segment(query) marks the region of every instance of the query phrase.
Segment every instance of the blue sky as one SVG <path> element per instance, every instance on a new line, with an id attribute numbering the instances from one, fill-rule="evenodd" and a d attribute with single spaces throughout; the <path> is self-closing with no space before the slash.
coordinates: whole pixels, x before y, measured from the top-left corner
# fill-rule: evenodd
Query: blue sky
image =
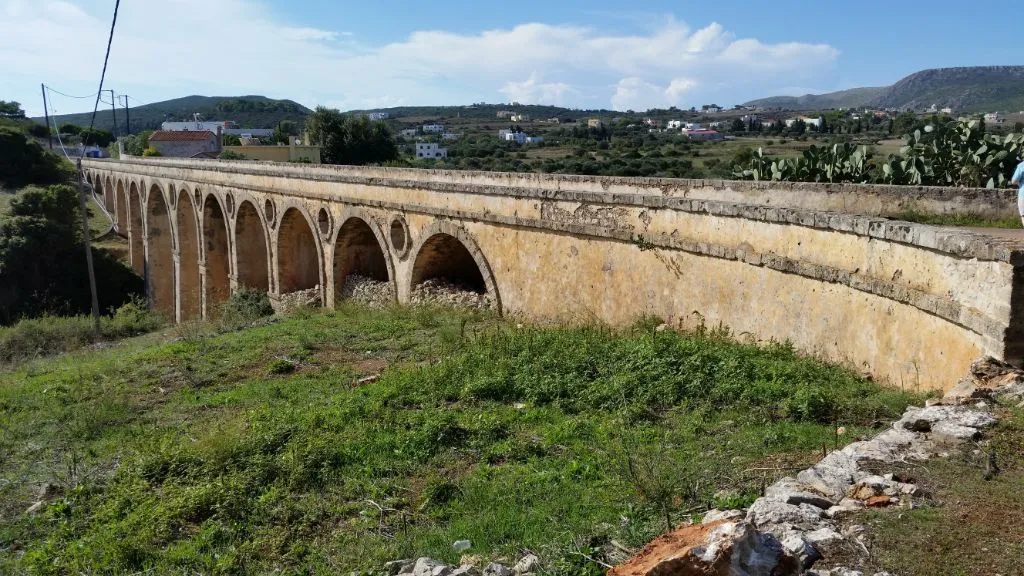
<path id="1" fill-rule="evenodd" d="M 394 106 L 518 101 L 591 108 L 642 109 L 675 105 L 686 108 L 712 102 L 728 105 L 763 96 L 829 91 L 859 86 L 889 84 L 916 70 L 933 67 L 1021 63 L 1019 26 L 1008 24 L 1020 8 L 1007 0 L 988 1 L 975 17 L 967 14 L 962 3 L 947 1 L 733 1 L 695 2 L 640 0 L 628 3 L 597 0 L 490 2 L 459 0 L 405 1 L 253 0 L 123 0 L 106 85 L 146 103 L 190 94 L 224 95 L 259 94 L 346 109 Z M 114 0 L 0 0 L 0 99 L 20 100 L 31 114 L 42 112 L 38 86 L 41 81 L 70 94 L 94 93 Z M 54 96 L 57 113 L 90 109 L 87 101 Z"/>

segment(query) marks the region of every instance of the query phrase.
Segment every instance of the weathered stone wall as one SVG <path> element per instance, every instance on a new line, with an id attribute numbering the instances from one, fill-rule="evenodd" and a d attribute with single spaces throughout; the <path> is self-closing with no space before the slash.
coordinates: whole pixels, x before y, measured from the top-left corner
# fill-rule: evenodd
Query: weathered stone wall
<path id="1" fill-rule="evenodd" d="M 112 188 L 162 191 L 172 212 L 173 189 L 196 189 L 196 207 L 210 200 L 223 207 L 230 265 L 221 285 L 251 285 L 259 277 L 273 295 L 317 286 L 328 306 L 341 296 L 345 273 L 356 273 L 391 283 L 398 301 L 409 302 L 418 283 L 440 277 L 486 294 L 491 305 L 506 314 L 535 318 L 627 324 L 642 315 L 658 315 L 676 327 L 726 326 L 738 335 L 790 341 L 801 350 L 851 366 L 894 385 L 926 389 L 950 385 L 980 353 L 1017 361 L 1023 357 L 1020 312 L 1022 245 L 966 231 L 877 219 L 898 191 L 890 187 L 766 184 L 499 174 L 165 159 L 86 162 L 94 178 L 110 178 Z M 975 200 L 1001 212 L 1003 192 L 916 188 L 907 196 L 934 204 L 936 211 L 952 211 Z M 209 263 L 216 260 L 215 245 L 205 241 L 198 257 L 204 285 L 221 284 Z M 827 211 L 842 200 L 850 214 Z M 217 236 L 200 223 L 201 238 Z"/>

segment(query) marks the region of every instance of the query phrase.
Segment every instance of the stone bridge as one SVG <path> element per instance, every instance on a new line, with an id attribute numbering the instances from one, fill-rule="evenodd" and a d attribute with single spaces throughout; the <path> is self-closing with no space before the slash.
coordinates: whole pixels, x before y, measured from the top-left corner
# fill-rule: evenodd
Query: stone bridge
<path id="1" fill-rule="evenodd" d="M 977 355 L 986 354 L 1017 362 L 1024 358 L 1021 303 L 1024 245 L 1012 238 L 884 219 L 907 210 L 1015 215 L 1014 192 L 872 186 L 642 179 L 348 167 L 174 159 L 86 160 L 86 174 L 116 219 L 115 231 L 129 240 L 131 266 L 145 278 L 152 305 L 179 321 L 213 316 L 218 306 L 242 286 L 268 291 L 273 299 L 292 292 L 317 288 L 326 306 L 334 306 L 349 273 L 390 282 L 398 302 L 408 302 L 415 285 L 440 276 L 487 295 L 502 314 L 530 319 L 625 324 L 644 316 L 658 316 L 675 328 L 724 327 L 742 339 L 789 341 L 801 351 L 847 365 L 887 383 L 912 389 L 948 389 Z"/>

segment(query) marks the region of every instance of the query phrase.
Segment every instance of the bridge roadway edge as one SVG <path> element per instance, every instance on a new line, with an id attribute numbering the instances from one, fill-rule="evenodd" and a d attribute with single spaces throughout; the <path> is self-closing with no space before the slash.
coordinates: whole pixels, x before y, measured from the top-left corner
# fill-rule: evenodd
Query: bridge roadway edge
<path id="1" fill-rule="evenodd" d="M 333 167 L 323 170 L 278 165 L 165 159 L 161 161 L 88 161 L 88 169 L 116 178 L 180 180 L 165 173 L 175 169 L 188 171 L 188 184 L 222 192 L 232 189 L 265 195 L 283 195 L 300 202 L 341 204 L 369 210 L 457 222 L 459 226 L 490 227 L 568 235 L 597 243 L 612 242 L 662 254 L 656 258 L 674 258 L 677 253 L 732 262 L 826 284 L 833 284 L 909 307 L 963 330 L 972 342 L 966 348 L 1018 362 L 1024 357 L 1024 331 L 1021 320 L 1024 249 L 1017 240 L 989 237 L 984 234 L 896 221 L 876 217 L 778 206 L 753 205 L 713 200 L 579 190 L 555 190 L 418 180 L 423 171 L 388 169 L 393 177 L 365 176 L 366 169 Z M 729 244 L 654 230 L 641 234 L 633 227 L 606 226 L 570 213 L 564 207 L 574 205 L 684 213 L 816 230 L 831 234 L 841 234 L 883 245 L 903 245 L 934 254 L 945 265 L 966 269 L 956 274 L 970 278 L 974 266 L 990 265 L 981 276 L 998 277 L 996 303 L 979 307 L 961 297 L 956 290 L 937 293 L 865 271 L 810 262 L 753 246 Z M 424 191 L 441 196 L 440 206 L 366 197 L 342 192 L 352 186 Z M 488 209 L 488 200 L 538 203 L 541 217 L 521 216 Z M 444 206 L 449 195 L 476 196 L 484 203 L 475 211 Z M 869 364 L 838 358 L 889 383 L 906 382 L 905 375 L 879 373 Z M 327 187 L 328 192 L 286 189 L 296 179 Z M 508 312 L 545 318 L 545 311 L 514 305 Z M 915 384 L 924 387 L 949 386 L 943 380 L 930 377 Z M 785 334 L 757 333 L 758 338 L 786 340 Z M 250 179 L 232 187 L 227 174 Z M 504 278 L 504 293 L 516 280 Z M 385 221 L 370 223 L 378 231 Z M 909 339 L 915 328 L 904 327 Z M 984 285 L 970 291 L 986 290 Z"/>

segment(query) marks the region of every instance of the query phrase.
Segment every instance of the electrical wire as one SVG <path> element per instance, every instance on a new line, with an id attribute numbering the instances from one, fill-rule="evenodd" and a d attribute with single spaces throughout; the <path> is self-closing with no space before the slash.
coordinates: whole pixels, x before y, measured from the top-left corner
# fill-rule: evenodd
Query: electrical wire
<path id="1" fill-rule="evenodd" d="M 90 124 L 90 132 L 93 129 L 99 105 L 101 94 L 103 90 L 103 85 L 108 64 L 110 52 L 116 24 L 120 0 L 116 0 L 115 7 L 106 50 L 103 67 L 101 74 L 98 90 L 96 94 L 96 100 Z M 83 158 L 85 154 L 85 148 L 83 145 L 82 154 Z"/>
<path id="2" fill-rule="evenodd" d="M 53 88 L 49 86 L 44 85 L 46 89 L 50 92 L 58 94 L 65 97 L 76 99 L 89 99 L 93 98 L 98 94 L 94 94 L 86 96 L 76 96 L 67 94 Z"/>

